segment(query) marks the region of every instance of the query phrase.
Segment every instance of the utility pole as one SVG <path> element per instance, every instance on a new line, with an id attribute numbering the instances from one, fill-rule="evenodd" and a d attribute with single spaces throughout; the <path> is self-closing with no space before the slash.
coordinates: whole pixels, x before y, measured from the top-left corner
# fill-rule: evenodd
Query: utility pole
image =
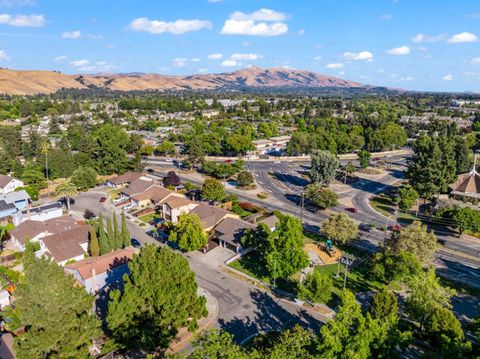
<path id="1" fill-rule="evenodd" d="M 347 281 L 348 269 L 349 265 L 351 265 L 352 264 L 354 259 L 353 256 L 349 255 L 348 253 L 341 257 L 344 259 L 345 268 L 344 273 L 344 281 L 343 288 L 345 291 Z"/>

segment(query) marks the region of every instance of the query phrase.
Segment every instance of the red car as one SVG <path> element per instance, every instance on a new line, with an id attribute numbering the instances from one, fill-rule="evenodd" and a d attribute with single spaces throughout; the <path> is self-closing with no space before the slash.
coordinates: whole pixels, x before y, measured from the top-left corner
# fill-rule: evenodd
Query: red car
<path id="1" fill-rule="evenodd" d="M 353 207 L 348 207 L 350 208 L 345 208 L 345 210 L 350 212 L 353 213 L 357 213 L 358 211 L 357 209 Z"/>
<path id="2" fill-rule="evenodd" d="M 99 201 L 101 203 L 105 202 L 107 198 L 105 197 L 101 197 Z"/>
<path id="3" fill-rule="evenodd" d="M 399 232 L 402 228 L 402 226 L 397 224 L 398 225 L 394 225 L 392 224 L 388 226 L 388 230 L 391 231 Z"/>

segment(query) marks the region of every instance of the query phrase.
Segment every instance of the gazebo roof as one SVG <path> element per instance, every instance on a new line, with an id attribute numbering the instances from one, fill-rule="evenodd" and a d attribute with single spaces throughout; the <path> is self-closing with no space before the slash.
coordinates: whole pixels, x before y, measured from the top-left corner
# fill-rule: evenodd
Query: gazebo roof
<path id="1" fill-rule="evenodd" d="M 467 173 L 459 175 L 457 180 L 449 187 L 452 189 L 451 193 L 456 195 L 465 196 L 476 198 L 480 198 L 480 174 L 476 170 L 475 166 L 476 162 L 476 156 L 475 159 L 474 164 L 471 171 Z"/>

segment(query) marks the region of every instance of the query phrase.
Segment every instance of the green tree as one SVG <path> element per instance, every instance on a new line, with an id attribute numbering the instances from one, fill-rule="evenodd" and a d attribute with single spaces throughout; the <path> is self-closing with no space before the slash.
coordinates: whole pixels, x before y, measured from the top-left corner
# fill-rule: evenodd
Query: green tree
<path id="1" fill-rule="evenodd" d="M 95 225 L 91 232 L 90 233 L 89 248 L 89 252 L 91 256 L 99 256 L 100 254 L 100 248 L 98 239 L 97 234 L 97 229 Z"/>
<path id="2" fill-rule="evenodd" d="M 121 222 L 121 230 L 120 234 L 122 239 L 122 247 L 125 248 L 131 245 L 131 236 L 127 226 L 125 215 L 124 211 L 123 213 L 122 211 Z"/>
<path id="3" fill-rule="evenodd" d="M 165 155 L 174 155 L 176 152 L 175 144 L 169 141 L 163 141 L 160 145 L 156 147 L 156 151 L 158 154 Z"/>
<path id="4" fill-rule="evenodd" d="M 207 314 L 205 297 L 198 296 L 194 272 L 190 270 L 187 260 L 167 247 L 159 247 L 152 244 L 141 248 L 139 255 L 135 255 L 133 259 L 128 265 L 131 274 L 124 276 L 124 291 L 113 290 L 110 295 L 110 301 L 108 307 L 107 323 L 113 339 L 123 348 L 136 348 L 152 352 L 158 348 L 166 349 L 177 333 L 179 328 L 186 327 L 191 331 L 197 329 L 197 320 Z"/>
<path id="5" fill-rule="evenodd" d="M 333 281 L 331 275 L 315 270 L 307 275 L 303 282 L 300 285 L 300 291 L 299 291 L 301 298 L 307 299 L 317 303 L 328 303 L 332 296 L 333 285 Z"/>
<path id="6" fill-rule="evenodd" d="M 398 193 L 397 201 L 400 208 L 400 209 L 405 210 L 410 210 L 416 202 L 418 200 L 419 196 L 418 192 L 410 185 L 406 185 L 402 186 Z"/>
<path id="7" fill-rule="evenodd" d="M 224 187 L 221 181 L 218 180 L 213 178 L 206 178 L 202 186 L 202 198 L 206 200 L 215 201 L 220 201 L 224 199 L 225 198 L 225 194 Z"/>
<path id="8" fill-rule="evenodd" d="M 339 167 L 340 164 L 336 156 L 328 151 L 315 150 L 311 155 L 311 163 L 310 178 L 313 183 L 319 183 L 323 185 L 329 185 L 335 177 L 336 171 Z"/>
<path id="9" fill-rule="evenodd" d="M 115 212 L 113 212 L 112 217 L 112 223 L 114 235 L 115 243 L 115 245 L 114 250 L 122 248 L 123 242 L 121 235 L 121 231 L 118 225 L 118 222 L 117 217 Z"/>
<path id="10" fill-rule="evenodd" d="M 73 276 L 64 274 L 64 269 L 49 259 L 36 259 L 32 249 L 26 248 L 24 266 L 24 277 L 17 287 L 15 294 L 16 299 L 15 306 L 21 322 L 26 326 L 26 334 L 15 338 L 15 349 L 17 358 L 89 358 L 88 348 L 92 343 L 92 339 L 100 335 L 100 322 L 92 310 L 94 298 L 85 292 L 84 288 L 75 285 L 76 281 Z"/>
<path id="11" fill-rule="evenodd" d="M 100 254 L 102 255 L 111 251 L 110 250 L 107 234 L 106 234 L 104 221 L 101 212 L 98 221 L 98 228 L 99 236 L 98 234 L 100 249 Z"/>
<path id="12" fill-rule="evenodd" d="M 237 185 L 240 187 L 247 187 L 253 185 L 255 181 L 254 180 L 253 174 L 249 171 L 243 171 L 239 173 L 237 177 Z"/>
<path id="13" fill-rule="evenodd" d="M 18 187 L 14 190 L 17 191 L 25 190 L 33 201 L 37 201 L 39 198 L 39 191 L 37 187 L 31 185 L 28 185 L 23 187 Z"/>
<path id="14" fill-rule="evenodd" d="M 128 164 L 127 149 L 130 143 L 130 139 L 124 128 L 108 123 L 106 123 L 95 130 L 92 134 L 96 144 L 94 153 L 97 171 L 102 174 L 122 173 L 128 169 Z"/>
<path id="15" fill-rule="evenodd" d="M 328 188 L 318 183 L 312 183 L 307 186 L 305 190 L 305 198 L 321 208 L 327 208 L 336 206 L 338 203 L 338 197 L 336 193 Z"/>
<path id="16" fill-rule="evenodd" d="M 347 290 L 342 293 L 342 304 L 339 308 L 334 318 L 321 328 L 320 333 L 320 338 L 318 346 L 318 357 L 327 359 L 350 358 L 366 359 L 371 357 L 371 347 L 376 341 L 382 333 L 378 321 L 372 318 L 369 312 L 364 316 L 362 313 L 360 305 L 356 302 L 354 294 Z"/>
<path id="17" fill-rule="evenodd" d="M 472 151 L 468 142 L 465 138 L 458 137 L 455 144 L 455 150 L 454 148 L 455 153 L 456 169 L 457 173 L 463 173 L 468 172 L 471 168 L 470 156 Z"/>
<path id="18" fill-rule="evenodd" d="M 112 223 L 112 219 L 109 217 L 107 217 L 106 224 L 106 231 L 108 247 L 108 252 L 110 252 L 115 249 L 116 242 L 115 238 L 115 234 L 114 229 Z"/>
<path id="19" fill-rule="evenodd" d="M 193 344 L 193 352 L 188 355 L 188 359 L 205 359 L 209 358 L 226 359 L 248 359 L 252 357 L 241 347 L 233 342 L 233 336 L 227 332 L 222 330 L 210 330 L 197 337 Z"/>
<path id="20" fill-rule="evenodd" d="M 60 196 L 65 198 L 66 205 L 67 207 L 67 211 L 70 211 L 70 199 L 78 194 L 77 188 L 73 182 L 69 179 L 62 183 L 57 186 L 55 190 L 57 196 Z"/>
<path id="21" fill-rule="evenodd" d="M 93 168 L 81 166 L 74 171 L 72 175 L 72 181 L 76 186 L 80 190 L 86 190 L 90 188 L 95 187 L 97 183 L 97 173 Z"/>
<path id="22" fill-rule="evenodd" d="M 346 214 L 342 213 L 338 213 L 333 215 L 328 219 L 321 224 L 321 231 L 330 239 L 336 242 L 341 243 L 345 243 L 358 237 L 358 227 L 354 221 L 349 218 Z"/>
<path id="23" fill-rule="evenodd" d="M 370 163 L 371 155 L 369 151 L 365 150 L 361 150 L 358 154 L 358 158 L 360 165 L 360 167 L 364 169 L 368 167 Z"/>
<path id="24" fill-rule="evenodd" d="M 400 281 L 404 283 L 408 282 L 412 278 L 422 272 L 422 265 L 414 254 L 406 251 L 402 251 L 396 254 L 391 250 L 387 248 L 384 252 L 375 254 L 371 263 L 370 275 L 376 280 L 380 281 L 387 284 L 393 281 Z"/>
<path id="25" fill-rule="evenodd" d="M 205 150 L 201 141 L 198 137 L 194 137 L 188 144 L 187 142 L 187 148 L 186 152 L 188 157 L 188 159 L 193 165 L 199 163 L 203 161 L 205 156 Z"/>
<path id="26" fill-rule="evenodd" d="M 352 162 L 350 161 L 345 165 L 344 170 L 344 182 L 345 184 L 348 176 L 352 176 L 356 171 L 356 169 Z"/>
<path id="27" fill-rule="evenodd" d="M 46 177 L 39 167 L 33 164 L 27 164 L 23 169 L 21 176 L 22 180 L 28 185 L 33 186 L 38 189 L 42 189 L 47 187 Z"/>
<path id="28" fill-rule="evenodd" d="M 181 215 L 177 224 L 172 228 L 171 233 L 169 239 L 174 242 L 177 242 L 180 248 L 185 251 L 189 251 L 198 250 L 204 247 L 208 242 L 208 238 L 205 232 L 202 224 L 200 219 L 197 214 L 192 213 Z"/>
<path id="29" fill-rule="evenodd" d="M 287 278 L 307 266 L 309 262 L 308 257 L 303 248 L 303 242 L 304 238 L 302 224 L 297 218 L 286 215 L 281 218 L 275 231 L 271 233 L 268 239 L 268 248 L 265 253 L 267 266 L 273 278 Z"/>
<path id="30" fill-rule="evenodd" d="M 412 253 L 424 266 L 428 265 L 432 262 L 436 249 L 438 248 L 436 236 L 432 232 L 428 232 L 426 226 L 421 224 L 419 221 L 415 221 L 410 225 L 404 228 L 392 237 L 392 247 L 395 253 L 406 251 Z"/>

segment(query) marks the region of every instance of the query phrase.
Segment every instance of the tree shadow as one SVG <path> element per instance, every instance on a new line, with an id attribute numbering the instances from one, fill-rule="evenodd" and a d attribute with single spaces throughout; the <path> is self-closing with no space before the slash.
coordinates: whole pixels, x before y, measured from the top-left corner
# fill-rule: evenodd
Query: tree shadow
<path id="1" fill-rule="evenodd" d="M 236 317 L 230 321 L 226 322 L 221 320 L 219 322 L 221 329 L 225 330 L 232 334 L 235 342 L 240 343 L 250 337 L 263 332 L 268 332 L 282 330 L 293 327 L 298 324 L 317 333 L 322 324 L 304 309 L 300 309 L 297 313 L 293 314 L 280 305 L 278 301 L 269 295 L 259 290 L 251 290 L 250 294 L 253 304 L 256 309 L 251 317 L 247 317 L 243 319 Z"/>
<path id="2" fill-rule="evenodd" d="M 274 174 L 275 178 L 281 182 L 289 184 L 296 186 L 303 187 L 309 184 L 309 181 L 299 176 L 297 176 L 290 174 L 284 174 L 279 172 L 275 172 Z"/>

